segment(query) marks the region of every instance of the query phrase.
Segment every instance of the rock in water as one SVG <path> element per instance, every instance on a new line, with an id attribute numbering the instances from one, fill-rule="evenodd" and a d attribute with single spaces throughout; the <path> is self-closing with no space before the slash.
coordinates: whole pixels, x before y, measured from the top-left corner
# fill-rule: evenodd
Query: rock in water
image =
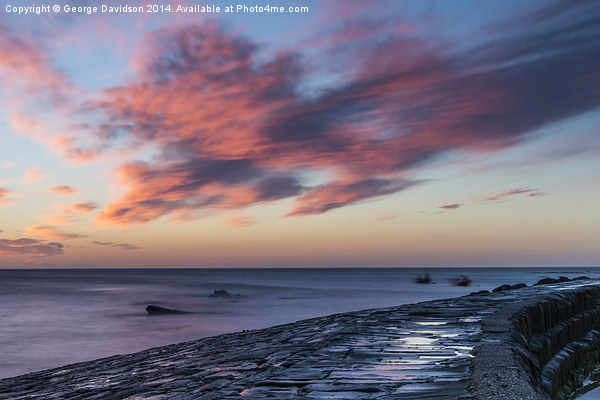
<path id="1" fill-rule="evenodd" d="M 590 278 L 586 276 L 580 276 L 572 279 L 573 281 L 584 280 L 589 280 Z"/>
<path id="2" fill-rule="evenodd" d="M 148 305 L 146 308 L 147 313 L 151 315 L 164 314 L 184 314 L 187 312 L 167 308 L 154 305 Z"/>
<path id="3" fill-rule="evenodd" d="M 213 294 L 209 295 L 209 297 L 237 297 L 241 295 L 239 294 L 231 294 L 225 290 L 214 290 Z"/>
<path id="4" fill-rule="evenodd" d="M 523 283 L 517 283 L 519 284 L 512 285 L 512 289 L 517 289 L 525 287 L 527 287 L 527 284 Z"/>
<path id="5" fill-rule="evenodd" d="M 500 286 L 493 289 L 492 292 L 496 293 L 497 292 L 504 291 L 512 289 L 512 286 L 508 284 L 504 284 Z"/>
<path id="6" fill-rule="evenodd" d="M 534 285 L 540 285 L 553 284 L 558 282 L 558 280 L 553 278 L 546 277 L 541 279 Z"/>

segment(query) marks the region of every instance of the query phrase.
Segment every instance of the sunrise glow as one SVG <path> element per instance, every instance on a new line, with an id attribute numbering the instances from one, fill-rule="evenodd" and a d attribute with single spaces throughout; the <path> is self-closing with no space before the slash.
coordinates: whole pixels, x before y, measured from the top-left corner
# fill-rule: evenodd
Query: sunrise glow
<path id="1" fill-rule="evenodd" d="M 0 12 L 0 268 L 146 267 L 469 266 L 599 265 L 600 204 L 600 5 L 594 1 L 477 2 L 473 1 L 283 1 L 277 2 L 284 7 L 304 6 L 305 11 L 278 13 L 214 10 L 126 13 L 48 12 L 21 14 L 12 9 Z M 193 7 L 196 3 L 180 0 L 182 7 Z"/>

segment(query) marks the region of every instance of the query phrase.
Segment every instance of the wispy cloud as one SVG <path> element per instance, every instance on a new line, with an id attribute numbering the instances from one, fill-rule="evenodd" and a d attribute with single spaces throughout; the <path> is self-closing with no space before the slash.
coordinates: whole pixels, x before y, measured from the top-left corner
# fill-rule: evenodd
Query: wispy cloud
<path id="1" fill-rule="evenodd" d="M 123 250 L 138 250 L 142 248 L 140 247 L 132 244 L 126 243 L 116 243 L 110 242 L 94 241 L 93 244 L 99 246 L 107 246 Z"/>
<path id="2" fill-rule="evenodd" d="M 548 195 L 548 193 L 540 191 L 536 191 L 538 192 L 529 193 L 528 196 L 529 197 L 540 197 Z"/>
<path id="3" fill-rule="evenodd" d="M 29 94 L 35 91 L 38 101 L 49 100 L 55 105 L 59 105 L 67 98 L 66 93 L 71 89 L 71 85 L 66 77 L 53 67 L 47 54 L 30 36 L 21 36 L 13 34 L 7 30 L 3 23 L 0 27 L 0 69 L 4 76 L 3 82 L 6 88 L 10 88 L 12 93 L 21 95 L 18 100 L 22 102 L 29 101 Z"/>
<path id="4" fill-rule="evenodd" d="M 133 250 L 137 250 L 141 249 L 141 247 L 134 245 L 126 243 L 118 243 L 120 244 L 115 244 L 113 247 L 123 250 L 128 250 L 126 251 Z"/>
<path id="5" fill-rule="evenodd" d="M 518 195 L 520 194 L 536 192 L 537 193 L 538 189 L 532 189 L 514 188 L 516 189 L 504 190 L 497 192 L 492 192 L 487 195 L 484 199 L 484 201 L 500 201 L 512 196 Z"/>
<path id="6" fill-rule="evenodd" d="M 115 243 L 109 242 L 104 242 L 98 241 L 94 241 L 93 244 L 101 246 L 109 246 L 114 244 Z"/>
<path id="7" fill-rule="evenodd" d="M 84 213 L 88 213 L 98 208 L 97 204 L 93 202 L 87 202 L 83 203 L 77 203 L 72 205 L 71 208 L 76 212 Z"/>
<path id="8" fill-rule="evenodd" d="M 45 224 L 52 225 L 68 225 L 72 224 L 82 217 L 82 215 L 88 214 L 99 207 L 95 202 L 83 202 L 81 203 L 76 203 L 69 205 L 58 203 L 53 204 L 52 207 L 55 211 L 48 215 L 43 216 L 42 220 Z"/>
<path id="9" fill-rule="evenodd" d="M 46 176 L 47 175 L 38 169 L 36 168 L 31 167 L 33 168 L 29 168 L 25 171 L 24 178 L 19 182 L 24 185 L 43 180 Z"/>
<path id="10" fill-rule="evenodd" d="M 438 207 L 438 208 L 451 210 L 455 210 L 463 206 L 465 204 L 459 203 L 452 203 L 454 204 L 443 205 Z"/>
<path id="11" fill-rule="evenodd" d="M 77 189 L 74 188 L 69 186 L 56 186 L 50 189 L 55 193 L 67 195 L 71 195 L 77 192 Z"/>
<path id="12" fill-rule="evenodd" d="M 386 221 L 398 218 L 402 215 L 402 213 L 394 211 L 387 212 L 383 211 L 378 211 L 375 216 L 375 220 L 380 221 Z"/>
<path id="13" fill-rule="evenodd" d="M 26 238 L 15 239 L 17 240 L 4 239 L 0 239 L 0 254 L 11 256 L 16 256 L 25 255 L 33 258 L 54 256 L 56 255 L 63 254 L 64 250 L 64 246 L 60 243 L 55 242 L 45 243 L 34 239 Z"/>
<path id="14" fill-rule="evenodd" d="M 7 189 L 1 188 L 0 189 L 0 203 L 10 201 L 10 199 L 8 196 L 13 192 Z"/>
<path id="15" fill-rule="evenodd" d="M 254 218 L 245 216 L 233 216 L 231 217 L 226 219 L 225 223 L 227 226 L 239 228 L 247 227 L 253 225 L 256 221 Z"/>
<path id="16" fill-rule="evenodd" d="M 335 182 L 315 188 L 302 197 L 297 200 L 294 208 L 285 216 L 295 216 L 321 214 L 333 209 L 339 208 L 356 202 L 379 197 L 387 194 L 391 194 L 415 185 L 417 182 L 381 179 L 368 179 L 360 181 Z"/>
<path id="17" fill-rule="evenodd" d="M 83 235 L 72 233 L 67 233 L 59 230 L 59 229 L 49 226 L 34 225 L 27 228 L 26 232 L 30 235 L 38 236 L 49 237 L 61 240 L 68 240 L 80 238 L 84 237 Z"/>

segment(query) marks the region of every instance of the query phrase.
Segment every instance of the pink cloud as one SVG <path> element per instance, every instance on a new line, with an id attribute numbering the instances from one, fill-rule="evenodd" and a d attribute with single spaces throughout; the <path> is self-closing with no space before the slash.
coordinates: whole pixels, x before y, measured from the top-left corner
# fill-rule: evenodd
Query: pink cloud
<path id="1" fill-rule="evenodd" d="M 33 168 L 29 168 L 25 171 L 25 175 L 23 179 L 19 182 L 22 184 L 28 184 L 39 181 L 45 178 L 46 176 L 43 172 L 36 168 L 31 167 Z"/>
<path id="2" fill-rule="evenodd" d="M 65 98 L 65 93 L 72 89 L 71 85 L 65 77 L 55 69 L 51 67 L 51 63 L 44 50 L 34 41 L 32 36 L 20 36 L 12 35 L 0 24 L 0 71 L 5 77 L 2 82 L 14 93 L 20 93 L 19 102 L 29 101 L 28 97 L 35 93 L 38 99 L 48 99 L 56 106 L 61 105 Z"/>
<path id="3" fill-rule="evenodd" d="M 127 163 L 121 167 L 122 182 L 128 188 L 125 196 L 98 215 L 98 220 L 119 224 L 144 223 L 168 214 L 183 216 L 198 210 L 224 210 L 291 197 L 297 200 L 286 216 L 319 214 L 362 201 L 396 193 L 416 184 L 405 177 L 414 169 L 448 151 L 490 151 L 518 144 L 527 131 L 556 117 L 549 102 L 542 114 L 532 115 L 523 100 L 523 81 L 529 81 L 529 103 L 544 90 L 545 83 L 535 81 L 537 75 L 546 65 L 521 63 L 499 75 L 493 63 L 512 59 L 511 49 L 492 55 L 486 48 L 462 60 L 434 51 L 441 46 L 422 40 L 377 41 L 370 46 L 354 46 L 349 57 L 360 57 L 346 82 L 311 99 L 298 97 L 296 86 L 304 77 L 301 55 L 282 52 L 272 61 L 260 63 L 255 58 L 256 44 L 224 31 L 219 25 L 209 24 L 153 35 L 144 70 L 137 83 L 108 90 L 105 100 L 94 105 L 111 117 L 111 123 L 99 126 L 96 132 L 108 147 L 153 142 L 162 149 L 162 156 L 155 164 Z M 327 172 L 332 178 L 328 183 L 315 187 L 307 187 L 295 171 Z M 483 54 L 489 59 L 482 64 L 489 69 L 471 72 L 478 64 L 460 69 L 459 64 L 482 63 Z M 360 30 L 378 30 L 377 24 L 361 24 Z M 356 45 L 359 35 L 347 39 Z M 498 193 L 499 199 L 516 193 Z M 378 35 L 366 36 L 367 42 Z"/>
<path id="4" fill-rule="evenodd" d="M 64 250 L 64 246 L 60 243 L 54 242 L 44 243 L 34 239 L 24 238 L 14 240 L 6 239 L 0 239 L 0 254 L 11 256 L 16 256 L 25 255 L 34 258 L 53 256 L 63 254 Z"/>
<path id="5" fill-rule="evenodd" d="M 127 82 L 90 97 L 69 95 L 59 103 L 70 83 L 54 70 L 40 47 L 5 33 L 0 35 L 0 47 L 16 51 L 1 64 L 16 74 L 20 59 L 28 63 L 20 84 L 38 86 L 74 120 L 67 133 L 51 135 L 52 145 L 71 158 L 88 160 L 112 151 L 125 155 L 149 145 L 158 152 L 151 163 L 128 158 L 117 169 L 126 192 L 97 215 L 97 220 L 120 225 L 144 223 L 166 216 L 182 219 L 284 199 L 295 200 L 286 216 L 314 215 L 400 192 L 422 182 L 412 178 L 418 169 L 448 154 L 490 152 L 517 146 L 528 138 L 528 132 L 599 107 L 600 63 L 599 27 L 589 22 L 586 14 L 577 8 L 559 23 L 513 36 L 481 37 L 481 44 L 469 49 L 426 36 L 359 1 L 335 2 L 333 8 L 343 5 L 344 14 L 328 26 L 326 40 L 316 49 L 280 49 L 267 59 L 260 45 L 213 22 L 153 32 L 144 40 L 136 74 Z M 24 130 L 35 130 L 40 121 L 31 117 L 18 119 Z M 335 81 L 332 85 L 304 92 L 306 82 Z M 566 29 L 577 42 L 587 44 L 574 50 L 561 36 Z M 48 71 L 49 83 L 27 78 L 31 72 Z M 499 200 L 519 193 L 492 193 L 487 200 Z M 305 174 L 322 177 L 318 184 L 306 179 Z"/>
<path id="6" fill-rule="evenodd" d="M 69 186 L 57 186 L 50 189 L 55 193 L 69 195 L 71 195 L 77 192 L 77 189 L 73 188 Z"/>
<path id="7" fill-rule="evenodd" d="M 371 180 L 338 182 L 327 184 L 312 190 L 302 197 L 297 200 L 295 206 L 286 216 L 293 216 L 312 215 L 319 214 L 357 202 L 375 198 L 388 194 L 403 190 L 416 184 L 416 182 L 397 180 L 369 179 Z"/>
<path id="8" fill-rule="evenodd" d="M 286 176 L 265 176 L 264 170 L 256 166 L 255 160 L 228 160 L 193 159 L 182 163 L 165 163 L 160 170 L 157 166 L 139 162 L 126 165 L 121 169 L 121 178 L 131 189 L 121 202 L 111 204 L 108 208 L 97 216 L 97 220 L 123 225 L 147 222 L 167 214 L 176 213 L 179 218 L 186 219 L 195 209 L 225 210 L 234 209 L 261 202 L 270 202 L 295 195 L 303 188 L 295 178 Z"/>
<path id="9" fill-rule="evenodd" d="M 2 105 L 9 110 L 13 131 L 29 136 L 39 142 L 46 144 L 51 149 L 62 154 L 76 153 L 78 148 L 77 141 L 82 140 L 91 143 L 92 136 L 82 131 L 73 131 L 60 120 L 72 121 L 83 107 L 89 96 L 69 79 L 66 75 L 53 65 L 52 60 L 53 56 L 48 51 L 49 46 L 43 42 L 50 39 L 44 35 L 24 33 L 20 34 L 18 29 L 9 30 L 6 24 L 0 24 L 0 74 L 3 84 L 3 94 L 7 101 Z"/>

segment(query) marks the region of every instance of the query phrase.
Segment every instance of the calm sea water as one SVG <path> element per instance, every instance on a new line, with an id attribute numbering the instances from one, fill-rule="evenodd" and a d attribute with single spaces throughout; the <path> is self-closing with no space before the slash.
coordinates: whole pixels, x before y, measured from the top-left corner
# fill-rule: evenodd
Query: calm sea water
<path id="1" fill-rule="evenodd" d="M 418 286 L 412 279 L 424 269 L 395 268 L 309 269 L 215 269 L 175 270 L 171 269 L 89 270 L 0 270 L 0 378 L 107 356 L 135 352 L 148 348 L 230 332 L 260 328 L 328 314 L 460 296 L 477 290 L 490 289 L 504 283 L 534 283 L 542 277 L 563 275 L 573 277 L 584 274 L 593 277 L 600 277 L 600 268 L 450 268 L 428 269 L 436 284 Z M 191 312 L 179 315 L 148 316 L 145 310 L 148 303 Z M 469 287 L 456 287 L 449 284 L 447 279 L 457 275 L 468 275 L 474 283 Z M 228 298 L 210 297 L 214 290 L 225 290 L 237 296 Z"/>

